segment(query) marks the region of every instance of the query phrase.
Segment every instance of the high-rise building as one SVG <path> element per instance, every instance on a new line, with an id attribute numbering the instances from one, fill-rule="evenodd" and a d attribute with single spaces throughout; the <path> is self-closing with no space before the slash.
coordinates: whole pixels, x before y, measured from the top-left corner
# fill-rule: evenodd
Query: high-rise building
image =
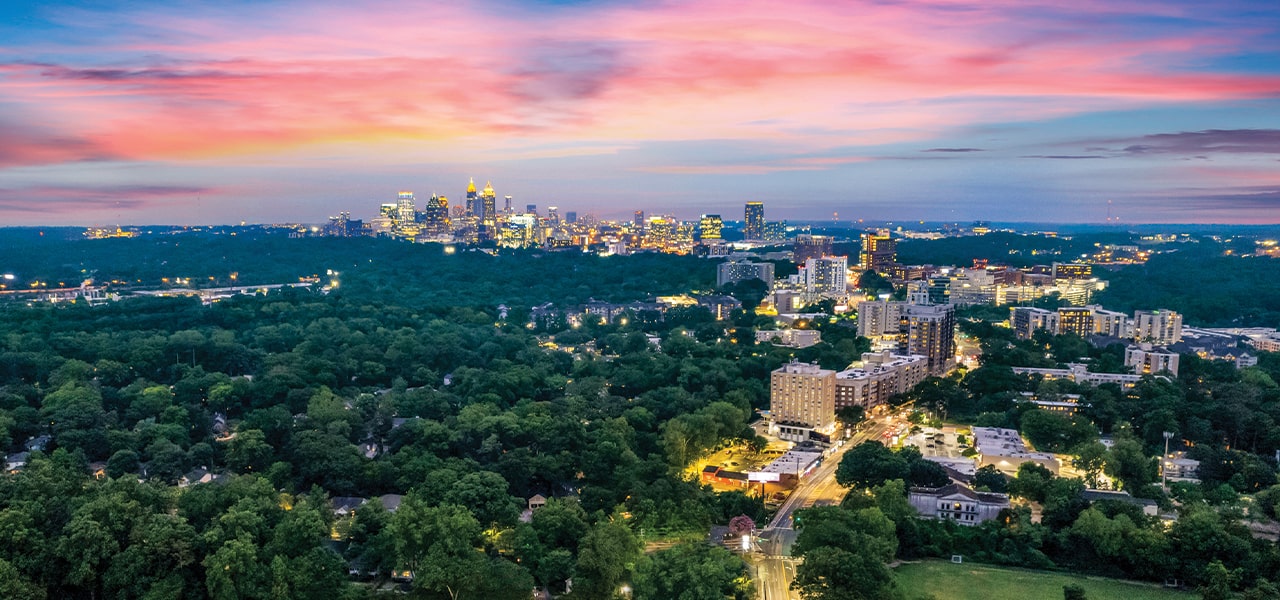
<path id="1" fill-rule="evenodd" d="M 537 204 L 526 204 L 526 214 L 532 214 L 537 215 Z"/>
<path id="2" fill-rule="evenodd" d="M 793 246 L 793 261 L 797 264 L 805 264 L 809 258 L 814 258 L 832 255 L 832 244 L 833 240 L 830 236 L 801 234 L 796 237 Z"/>
<path id="3" fill-rule="evenodd" d="M 744 214 L 744 238 L 750 240 L 764 240 L 764 206 L 763 202 L 754 201 L 746 203 Z"/>
<path id="4" fill-rule="evenodd" d="M 496 234 L 497 215 L 496 208 L 497 196 L 490 182 L 486 182 L 486 185 L 481 192 L 477 202 L 479 206 L 477 216 L 480 224 L 479 228 L 479 232 L 482 238 L 489 239 L 493 239 Z"/>
<path id="5" fill-rule="evenodd" d="M 1094 323 L 1093 310 L 1087 307 L 1061 307 L 1057 310 L 1059 323 L 1058 334 L 1072 334 L 1082 337 L 1088 337 L 1094 333 Z"/>
<path id="6" fill-rule="evenodd" d="M 802 363 L 793 361 L 772 372 L 771 377 L 771 421 L 779 437 L 795 441 L 808 440 L 812 431 L 828 435 L 833 432 L 835 423 L 835 371 L 824 369 L 815 364 Z"/>
<path id="7" fill-rule="evenodd" d="M 1087 264 L 1065 263 L 1060 263 L 1052 262 L 1051 274 L 1054 279 L 1088 279 L 1092 277 L 1092 265 Z"/>
<path id="8" fill-rule="evenodd" d="M 864 232 L 861 237 L 861 246 L 860 265 L 862 269 L 875 271 L 882 274 L 888 273 L 896 262 L 896 241 L 886 229 L 873 234 Z"/>
<path id="9" fill-rule="evenodd" d="M 645 225 L 645 216 L 644 211 L 636 210 L 633 215 L 633 227 L 636 232 L 643 232 Z"/>
<path id="10" fill-rule="evenodd" d="M 511 195 L 504 196 L 504 207 L 503 214 L 508 216 L 513 214 L 513 208 L 512 203 L 513 199 Z"/>
<path id="11" fill-rule="evenodd" d="M 763 240 L 768 241 L 785 241 L 786 237 L 786 221 L 766 221 L 763 226 Z"/>
<path id="12" fill-rule="evenodd" d="M 576 211 L 567 211 L 565 214 L 565 222 L 568 224 L 574 224 L 578 222 L 578 215 Z"/>
<path id="13" fill-rule="evenodd" d="M 847 256 L 826 256 L 818 258 L 811 258 L 806 261 L 804 272 L 805 290 L 811 294 L 844 294 L 847 290 Z"/>
<path id="14" fill-rule="evenodd" d="M 717 287 L 722 287 L 727 284 L 739 281 L 754 279 L 761 279 L 767 286 L 772 287 L 774 280 L 774 263 L 762 262 L 758 263 L 732 260 L 717 265 Z"/>
<path id="15" fill-rule="evenodd" d="M 954 366 L 955 352 L 955 328 L 956 324 L 953 305 L 925 305 L 911 304 L 906 307 L 907 332 L 905 354 L 925 355 L 930 373 L 936 375 L 945 375 Z"/>
<path id="16" fill-rule="evenodd" d="M 446 197 L 433 194 L 424 207 L 422 214 L 422 222 L 423 230 L 429 233 L 437 235 L 448 233 L 450 229 L 449 205 Z"/>
<path id="17" fill-rule="evenodd" d="M 900 332 L 907 303 L 891 301 L 862 301 L 857 304 L 858 335 L 864 337 L 875 339 L 885 336 L 896 336 Z"/>
<path id="18" fill-rule="evenodd" d="M 396 218 L 397 224 L 402 226 L 408 224 L 416 222 L 415 201 L 413 192 L 409 191 L 402 191 L 398 193 Z"/>
<path id="19" fill-rule="evenodd" d="M 1103 309 L 1097 305 L 1090 305 L 1086 307 L 1093 310 L 1094 327 L 1093 334 L 1119 338 L 1126 338 L 1131 336 L 1131 323 L 1127 314 Z"/>
<path id="20" fill-rule="evenodd" d="M 560 218 L 559 211 L 558 207 L 554 206 L 549 206 L 547 216 L 548 220 L 553 227 L 560 225 Z"/>
<path id="21" fill-rule="evenodd" d="M 887 351 L 862 353 L 861 364 L 836 374 L 835 401 L 836 410 L 850 406 L 858 406 L 868 409 L 884 404 L 894 395 L 907 392 L 926 378 L 929 374 L 926 357 L 917 355 L 895 355 Z"/>
<path id="22" fill-rule="evenodd" d="M 479 209 L 476 204 L 478 199 L 478 193 L 473 178 L 471 178 L 466 189 L 465 202 L 465 212 L 466 216 L 477 216 L 477 212 Z"/>
<path id="23" fill-rule="evenodd" d="M 699 223 L 699 238 L 702 240 L 717 240 L 722 239 L 722 233 L 723 221 L 720 215 L 716 214 L 702 214 Z"/>
<path id="24" fill-rule="evenodd" d="M 1010 312 L 1010 325 L 1015 334 L 1016 338 L 1025 340 L 1032 339 L 1036 330 L 1045 330 L 1055 334 L 1059 329 L 1059 316 L 1057 312 L 1039 308 L 1029 307 L 1011 307 Z"/>
<path id="25" fill-rule="evenodd" d="M 1141 310 L 1135 312 L 1133 326 L 1133 337 L 1135 341 L 1144 342 L 1160 345 L 1170 345 L 1178 343 L 1181 339 L 1182 333 L 1182 316 L 1178 313 L 1168 310 L 1160 309 L 1151 311 Z"/>

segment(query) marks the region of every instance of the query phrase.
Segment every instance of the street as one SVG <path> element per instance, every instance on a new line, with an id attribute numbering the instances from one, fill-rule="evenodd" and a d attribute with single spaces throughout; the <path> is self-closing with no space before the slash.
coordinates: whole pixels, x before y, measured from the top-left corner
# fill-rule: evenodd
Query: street
<path id="1" fill-rule="evenodd" d="M 868 422 L 840 448 L 824 459 L 823 463 L 805 478 L 781 506 L 770 523 L 760 534 L 759 552 L 754 562 L 755 579 L 761 600 L 793 600 L 799 596 L 789 588 L 795 576 L 796 560 L 790 556 L 791 548 L 797 533 L 792 527 L 792 518 L 796 510 L 817 505 L 837 505 L 842 499 L 846 490 L 835 481 L 835 474 L 844 452 L 856 445 L 868 440 L 880 440 L 883 433 L 892 427 L 886 418 L 879 418 Z"/>

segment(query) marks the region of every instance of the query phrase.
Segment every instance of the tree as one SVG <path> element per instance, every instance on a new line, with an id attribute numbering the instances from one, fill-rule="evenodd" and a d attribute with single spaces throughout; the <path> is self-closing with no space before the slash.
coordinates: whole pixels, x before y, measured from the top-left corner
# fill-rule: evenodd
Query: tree
<path id="1" fill-rule="evenodd" d="M 444 498 L 446 503 L 469 507 L 479 522 L 486 526 L 493 524 L 508 526 L 514 525 L 519 516 L 519 501 L 508 493 L 508 482 L 499 474 L 488 471 L 466 474 L 451 486 Z"/>
<path id="2" fill-rule="evenodd" d="M 1086 419 L 1079 417 L 1068 417 L 1040 409 L 1034 409 L 1023 413 L 1021 420 L 1021 430 L 1037 449 L 1053 452 L 1065 452 L 1095 438 L 1096 432 Z"/>
<path id="3" fill-rule="evenodd" d="M 416 493 L 406 496 L 392 518 L 391 527 L 396 543 L 396 552 L 402 562 L 414 575 L 414 588 L 447 594 L 451 600 L 464 598 L 479 585 L 486 563 L 486 556 L 480 551 L 482 527 L 466 508 L 454 505 L 428 506 Z"/>
<path id="4" fill-rule="evenodd" d="M 1146 455 L 1140 442 L 1130 437 L 1123 437 L 1117 439 L 1107 455 L 1104 471 L 1110 476 L 1120 480 L 1123 489 L 1134 491 L 1140 489 L 1144 486 L 1155 481 L 1158 467 L 1157 462 L 1154 458 Z"/>
<path id="5" fill-rule="evenodd" d="M 724 549 L 701 543 L 685 543 L 658 552 L 638 564 L 634 583 L 635 599 L 640 600 L 746 600 L 751 597 L 750 581 L 746 574 L 746 566 L 741 559 Z"/>
<path id="6" fill-rule="evenodd" d="M 836 411 L 836 417 L 841 423 L 846 432 L 850 432 L 865 420 L 865 409 L 861 406 L 851 405 L 842 407 Z"/>
<path id="7" fill-rule="evenodd" d="M 1087 600 L 1086 590 L 1081 586 L 1077 584 L 1068 584 L 1063 587 L 1064 600 Z"/>
<path id="8" fill-rule="evenodd" d="M 1072 465 L 1077 469 L 1084 472 L 1086 484 L 1091 488 L 1098 488 L 1098 477 L 1105 468 L 1108 449 L 1101 442 L 1094 441 L 1079 446 L 1074 450 L 1075 456 L 1072 461 Z"/>
<path id="9" fill-rule="evenodd" d="M 0 558 L 0 597 L 9 600 L 43 600 L 47 597 L 45 590 L 22 577 L 22 575 L 12 564 Z"/>
<path id="10" fill-rule="evenodd" d="M 893 574 L 880 559 L 867 553 L 851 552 L 841 548 L 824 546 L 812 549 L 804 555 L 804 562 L 797 566 L 795 578 L 791 588 L 799 590 L 804 600 L 889 600 L 895 597 L 894 590 L 895 586 Z"/>
<path id="11" fill-rule="evenodd" d="M 1203 600 L 1230 600 L 1233 596 L 1231 589 L 1233 580 L 1239 575 L 1228 570 L 1221 561 L 1215 560 L 1207 565 L 1201 576 L 1202 584 L 1196 589 L 1201 593 Z"/>
<path id="12" fill-rule="evenodd" d="M 889 480 L 897 479 L 908 480 L 910 475 L 910 465 L 905 460 L 877 441 L 871 440 L 858 445 L 845 453 L 837 469 L 836 476 L 837 482 L 846 487 L 868 488 L 878 486 Z"/>
<path id="13" fill-rule="evenodd" d="M 976 470 L 973 481 L 975 489 L 985 489 L 988 491 L 996 493 L 1005 493 L 1008 489 L 1009 479 L 993 465 L 985 465 Z"/>
<path id="14" fill-rule="evenodd" d="M 625 525 L 606 520 L 598 523 L 589 530 L 581 543 L 573 592 L 587 598 L 610 598 L 617 591 L 636 561 L 641 555 L 641 544 Z"/>

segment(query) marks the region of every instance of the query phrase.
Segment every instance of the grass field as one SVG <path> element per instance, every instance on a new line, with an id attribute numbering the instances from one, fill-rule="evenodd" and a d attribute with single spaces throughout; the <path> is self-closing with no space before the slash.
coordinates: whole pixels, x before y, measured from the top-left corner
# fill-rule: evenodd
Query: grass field
<path id="1" fill-rule="evenodd" d="M 1190 600 L 1200 597 L 1194 593 L 1170 590 L 1146 584 L 1110 579 L 997 567 L 977 564 L 954 564 L 943 561 L 924 561 L 919 563 L 901 565 L 896 570 L 898 586 L 906 600 L 915 600 L 932 595 L 939 600 L 1057 600 L 1063 598 L 1063 586 L 1074 583 L 1085 588 L 1088 600 Z"/>

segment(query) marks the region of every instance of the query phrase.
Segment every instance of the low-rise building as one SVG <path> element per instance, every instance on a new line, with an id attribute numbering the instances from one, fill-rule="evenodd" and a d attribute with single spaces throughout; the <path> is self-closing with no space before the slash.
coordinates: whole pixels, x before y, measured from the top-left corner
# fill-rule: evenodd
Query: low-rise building
<path id="1" fill-rule="evenodd" d="M 1028 448 L 1016 430 L 1004 428 L 973 427 L 972 431 L 975 441 L 975 448 L 978 453 L 978 466 L 992 466 L 1009 475 L 1015 474 L 1022 463 L 1031 462 L 1044 466 L 1056 475 L 1060 469 L 1060 463 L 1052 454 L 1032 451 Z"/>
<path id="2" fill-rule="evenodd" d="M 1161 464 L 1162 474 L 1168 481 L 1176 481 L 1199 482 L 1198 473 L 1200 462 L 1186 457 L 1185 452 L 1171 452 L 1162 458 Z"/>
<path id="3" fill-rule="evenodd" d="M 1180 355 L 1165 348 L 1155 347 L 1147 342 L 1127 347 L 1125 351 L 1125 365 L 1132 367 L 1136 375 L 1151 374 L 1167 371 L 1172 375 L 1176 377 L 1178 373 Z"/>
<path id="4" fill-rule="evenodd" d="M 911 488 L 908 498 L 909 502 L 923 518 L 952 520 L 961 525 L 972 526 L 998 517 L 1000 511 L 1009 507 L 1009 496 L 990 492 L 976 492 L 961 484 L 953 483 L 939 488 Z"/>
<path id="5" fill-rule="evenodd" d="M 1109 383 L 1113 383 L 1125 388 L 1132 388 L 1141 380 L 1142 376 L 1134 374 L 1122 373 L 1098 373 L 1088 371 L 1087 365 L 1079 363 L 1068 363 L 1066 369 L 1049 368 L 1011 367 L 1014 373 L 1024 375 L 1039 375 L 1045 380 L 1065 379 L 1079 383 L 1088 383 L 1095 386 Z"/>
<path id="6" fill-rule="evenodd" d="M 816 344 L 821 341 L 821 334 L 818 330 L 800 329 L 784 329 L 780 330 L 764 330 L 756 331 L 756 341 L 762 343 L 772 343 L 778 346 L 797 348 L 805 348 Z"/>
<path id="7" fill-rule="evenodd" d="M 929 375 L 927 358 L 919 355 L 897 355 L 884 351 L 864 353 L 859 366 L 837 373 L 835 383 L 835 409 L 850 406 L 860 406 L 867 410 L 886 403 L 891 396 L 909 391 Z"/>
<path id="8" fill-rule="evenodd" d="M 1068 416 L 1074 416 L 1082 408 L 1090 406 L 1088 403 L 1080 404 L 1081 394 L 1057 394 L 1046 397 L 1042 397 L 1034 392 L 1021 392 L 1021 401 L 1031 403 L 1040 409 L 1058 413 Z"/>

